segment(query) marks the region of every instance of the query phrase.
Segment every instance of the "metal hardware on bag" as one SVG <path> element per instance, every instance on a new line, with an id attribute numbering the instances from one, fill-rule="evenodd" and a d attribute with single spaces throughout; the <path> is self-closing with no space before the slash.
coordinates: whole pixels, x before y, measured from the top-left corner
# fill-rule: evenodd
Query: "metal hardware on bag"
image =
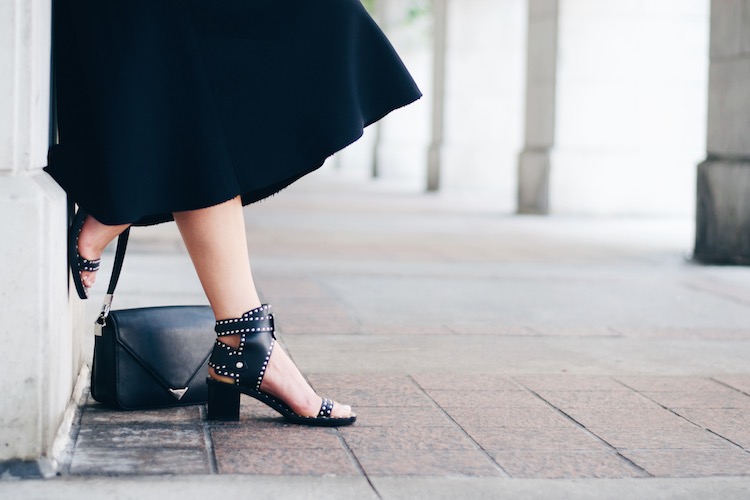
<path id="1" fill-rule="evenodd" d="M 186 387 L 182 389 L 169 389 L 169 391 L 177 400 L 181 400 L 181 399 L 188 390 L 190 388 Z"/>
<path id="2" fill-rule="evenodd" d="M 113 294 L 105 294 L 102 308 L 100 314 L 95 323 L 95 336 L 102 336 L 102 330 L 105 325 L 106 327 L 106 321 L 109 315 L 111 309 L 111 305 L 113 300 Z"/>

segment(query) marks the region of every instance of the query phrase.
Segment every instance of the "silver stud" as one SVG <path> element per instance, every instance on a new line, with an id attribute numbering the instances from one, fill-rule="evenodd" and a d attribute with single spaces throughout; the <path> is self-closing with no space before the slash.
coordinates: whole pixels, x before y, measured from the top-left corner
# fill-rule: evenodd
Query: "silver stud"
<path id="1" fill-rule="evenodd" d="M 238 362 L 237 362 L 235 366 L 237 367 L 235 368 L 241 369 L 239 368 L 243 368 L 244 364 L 244 363 L 240 361 Z"/>

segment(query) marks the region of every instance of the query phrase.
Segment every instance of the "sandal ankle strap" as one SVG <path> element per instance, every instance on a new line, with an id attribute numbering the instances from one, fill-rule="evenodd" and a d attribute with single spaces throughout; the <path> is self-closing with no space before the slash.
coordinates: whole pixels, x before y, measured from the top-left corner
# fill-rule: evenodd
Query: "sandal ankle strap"
<path id="1" fill-rule="evenodd" d="M 247 312 L 242 317 L 217 321 L 215 328 L 218 337 L 240 334 L 240 340 L 238 348 L 234 349 L 221 341 L 217 338 L 208 365 L 215 370 L 217 374 L 233 378 L 235 384 L 259 390 L 275 343 L 273 315 L 269 312 L 272 306 L 265 304 L 260 307 Z"/>
<path id="2" fill-rule="evenodd" d="M 270 332 L 273 336 L 274 328 L 274 323 L 273 316 L 270 311 L 272 306 L 265 304 L 257 308 L 247 312 L 238 318 L 220 320 L 216 321 L 215 327 L 215 331 L 218 337 L 247 333 L 266 332 Z"/>

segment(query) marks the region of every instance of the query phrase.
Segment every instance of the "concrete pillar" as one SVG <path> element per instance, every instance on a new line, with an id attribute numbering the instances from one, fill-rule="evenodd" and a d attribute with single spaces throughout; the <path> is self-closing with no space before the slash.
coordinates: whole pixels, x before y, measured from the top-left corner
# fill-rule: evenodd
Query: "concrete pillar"
<path id="1" fill-rule="evenodd" d="M 2 396 L 0 400 L 0 473 L 13 473 L 26 465 L 36 469 L 48 462 L 55 437 L 70 399 L 74 382 L 82 362 L 80 337 L 74 339 L 67 286 L 66 245 L 66 199 L 64 193 L 41 169 L 45 164 L 49 138 L 50 40 L 51 7 L 49 0 L 10 0 L 0 2 L 0 160 L 0 226 L 3 232 L 0 243 L 0 365 L 3 371 Z"/>
<path id="2" fill-rule="evenodd" d="M 694 206 L 694 165 L 703 157 L 708 26 L 708 0 L 668 0 L 635 2 L 631 0 L 529 0 L 529 23 L 525 146 L 519 160 L 519 211 L 525 213 L 561 213 L 649 215 L 691 214 Z"/>
<path id="3" fill-rule="evenodd" d="M 414 104 L 395 111 L 377 124 L 366 129 L 364 137 L 356 143 L 337 154 L 332 163 L 342 176 L 361 178 L 377 177 L 380 182 L 392 184 L 415 190 L 425 189 L 426 180 L 426 154 L 430 140 L 430 119 L 432 95 L 432 79 L 431 32 L 432 16 L 429 6 L 432 0 L 373 0 L 365 4 L 371 7 L 371 12 L 403 60 L 425 96 Z"/>
<path id="4" fill-rule="evenodd" d="M 523 145 L 523 128 L 526 38 L 527 30 L 527 0 L 448 0 L 447 5 L 444 48 L 445 68 L 444 73 L 443 128 L 441 155 L 440 187 L 442 192 L 470 192 L 474 195 L 491 198 L 496 209 L 512 213 L 516 206 L 517 164 L 518 154 Z M 441 33 L 436 27 L 435 34 Z"/>
<path id="5" fill-rule="evenodd" d="M 431 129 L 431 139 L 428 151 L 427 176 L 427 191 L 435 191 L 439 190 L 442 165 L 442 150 L 444 141 L 445 121 L 445 98 L 446 56 L 448 13 L 448 0 L 434 0 L 433 5 L 433 59 L 431 104 L 432 108 Z"/>
<path id="6" fill-rule="evenodd" d="M 559 4 L 558 0 L 541 1 L 537 0 L 529 0 L 528 9 L 528 19 L 525 115 L 525 144 L 519 159 L 518 198 L 518 212 L 525 214 L 546 214 L 549 210 L 549 184 L 551 152 L 555 144 L 555 115 L 557 108 L 557 81 L 558 15 Z"/>
<path id="7" fill-rule="evenodd" d="M 698 166 L 696 242 L 694 254 L 696 259 L 708 262 L 750 265 L 750 0 L 712 0 L 711 7 L 710 64 L 707 145 L 707 159 Z"/>

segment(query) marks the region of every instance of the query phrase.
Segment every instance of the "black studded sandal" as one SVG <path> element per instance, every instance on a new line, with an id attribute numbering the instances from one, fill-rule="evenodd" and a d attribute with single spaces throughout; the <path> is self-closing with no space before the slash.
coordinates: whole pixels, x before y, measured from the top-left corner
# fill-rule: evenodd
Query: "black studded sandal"
<path id="1" fill-rule="evenodd" d="M 275 344 L 274 323 L 270 305 L 262 305 L 239 318 L 216 321 L 215 330 L 218 337 L 233 335 L 240 335 L 240 344 L 236 350 L 217 339 L 208 365 L 213 368 L 216 374 L 234 379 L 234 384 L 227 383 L 208 378 L 208 420 L 239 421 L 240 394 L 246 394 L 271 407 L 292 423 L 313 426 L 343 426 L 353 424 L 357 416 L 331 417 L 334 404 L 331 400 L 323 398 L 318 416 L 303 416 L 295 413 L 287 403 L 260 390 L 261 384 Z"/>
<path id="2" fill-rule="evenodd" d="M 82 281 L 81 273 L 84 271 L 89 272 L 95 272 L 99 270 L 101 259 L 89 260 L 81 257 L 78 251 L 78 241 L 83 225 L 88 214 L 80 208 L 75 215 L 68 234 L 68 261 L 72 273 L 72 277 L 78 296 L 82 299 L 88 299 L 88 292 Z"/>

